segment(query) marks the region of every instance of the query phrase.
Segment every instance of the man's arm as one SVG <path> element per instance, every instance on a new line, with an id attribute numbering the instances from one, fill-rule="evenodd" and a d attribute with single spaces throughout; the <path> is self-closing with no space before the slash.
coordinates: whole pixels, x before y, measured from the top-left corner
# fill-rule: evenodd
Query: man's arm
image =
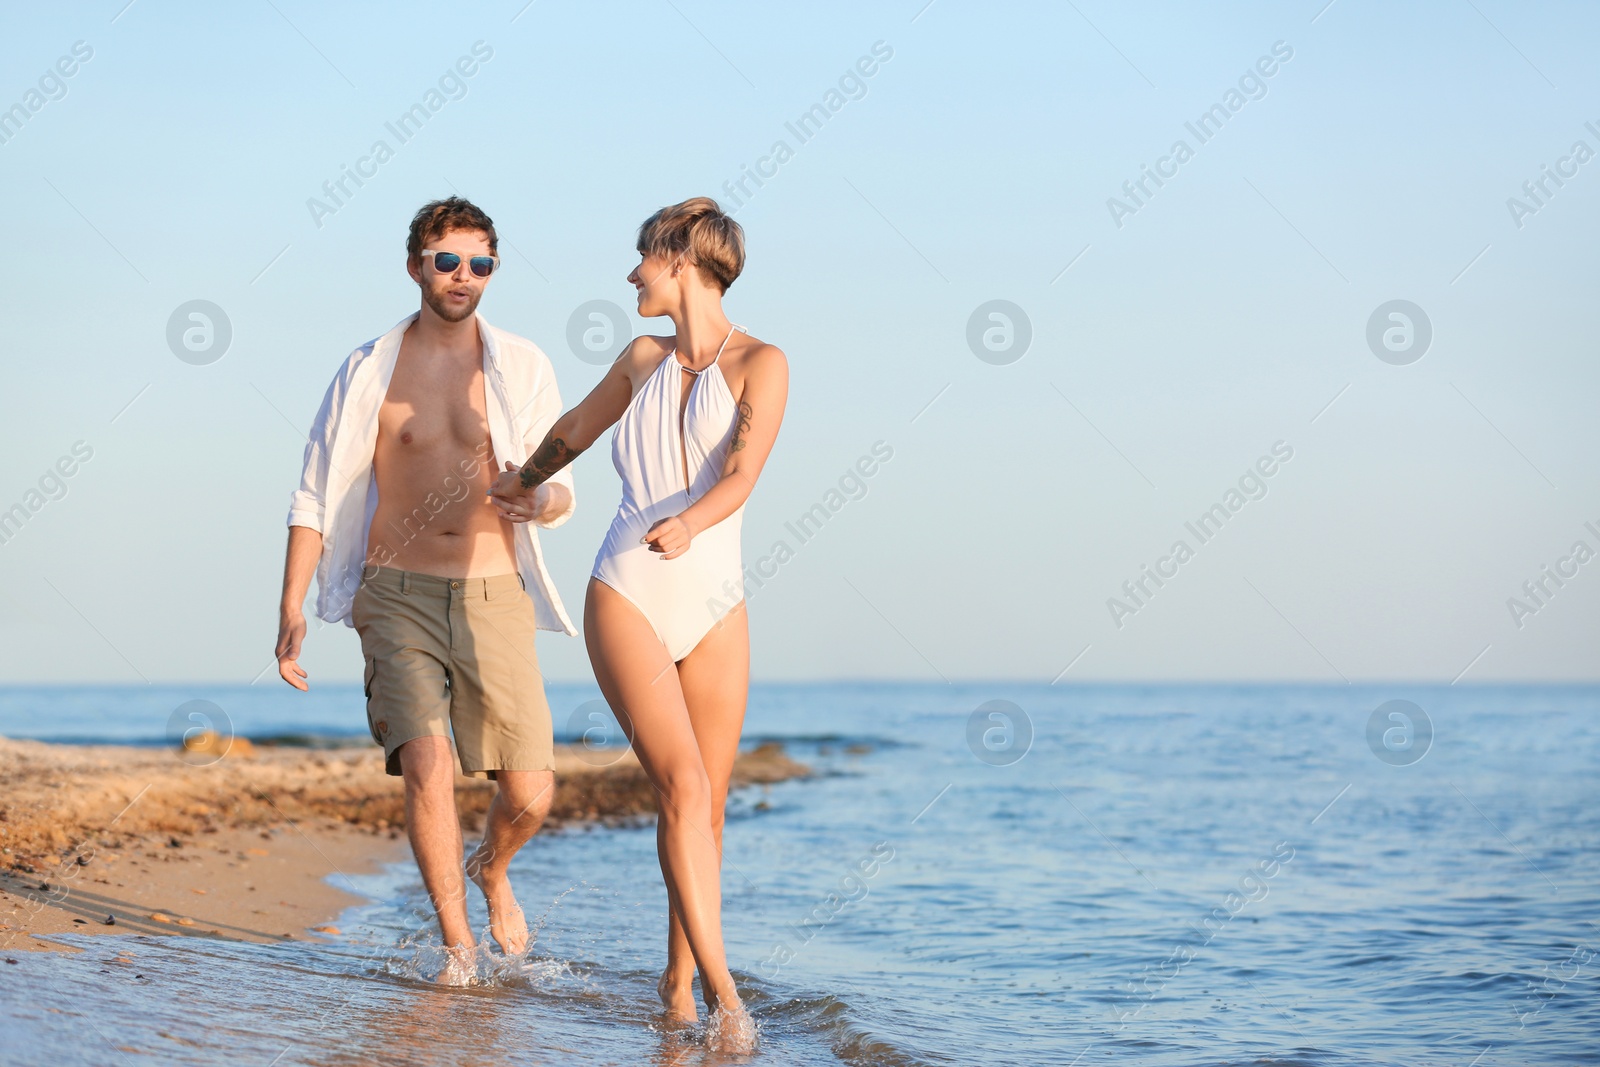
<path id="1" fill-rule="evenodd" d="M 292 494 L 287 522 L 289 530 L 280 611 L 279 634 L 275 652 L 282 678 L 297 689 L 307 690 L 306 673 L 297 663 L 306 629 L 302 608 L 322 552 L 329 477 L 332 470 L 331 455 L 344 404 L 357 361 L 370 350 L 370 346 L 353 352 L 328 386 L 307 438 L 300 483 Z"/>
<path id="2" fill-rule="evenodd" d="M 321 554 L 323 537 L 320 532 L 311 528 L 297 525 L 289 527 L 280 612 L 279 633 L 275 652 L 282 678 L 297 689 L 307 690 L 306 673 L 297 663 L 307 628 L 303 612 L 303 604 Z"/>

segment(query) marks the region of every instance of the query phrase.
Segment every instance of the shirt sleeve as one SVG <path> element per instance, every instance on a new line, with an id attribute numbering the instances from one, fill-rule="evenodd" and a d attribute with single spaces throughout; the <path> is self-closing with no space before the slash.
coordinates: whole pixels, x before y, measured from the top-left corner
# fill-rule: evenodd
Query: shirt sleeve
<path id="1" fill-rule="evenodd" d="M 531 456 L 563 412 L 560 396 L 553 369 L 543 351 L 538 351 L 536 358 L 539 363 L 534 396 L 531 407 L 528 436 L 524 441 L 524 456 Z M 536 525 L 545 529 L 553 529 L 565 523 L 575 511 L 576 499 L 572 465 L 569 464 L 550 478 L 547 482 L 564 486 L 568 492 L 568 503 L 564 510 L 546 519 L 537 520 Z"/>
<path id="2" fill-rule="evenodd" d="M 328 480 L 333 433 L 343 401 L 345 373 L 343 369 L 330 384 L 315 418 L 304 452 L 302 474 L 299 486 L 291 495 L 287 525 L 308 527 L 321 533 L 324 528 Z"/>

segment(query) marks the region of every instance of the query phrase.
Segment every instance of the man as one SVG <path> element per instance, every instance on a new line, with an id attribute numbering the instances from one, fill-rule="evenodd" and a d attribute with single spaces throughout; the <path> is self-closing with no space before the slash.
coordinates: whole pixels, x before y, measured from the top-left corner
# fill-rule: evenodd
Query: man
<path id="1" fill-rule="evenodd" d="M 566 521 L 575 506 L 571 477 L 551 479 L 548 492 L 526 501 L 495 503 L 485 495 L 501 468 L 516 469 L 563 411 L 551 364 L 533 343 L 489 326 L 475 311 L 499 262 L 493 221 L 467 200 L 454 197 L 425 205 L 411 221 L 406 268 L 421 292 L 421 310 L 350 355 L 328 389 L 307 443 L 300 489 L 293 493 L 276 655 L 284 681 L 305 691 L 307 673 L 297 664 L 306 630 L 302 608 L 314 570 L 318 579 L 317 615 L 354 626 L 361 636 L 369 729 L 385 752 L 387 773 L 404 778 L 407 832 L 452 961 L 441 981 L 469 978 L 474 941 L 466 914 L 462 839 L 454 801 L 455 771 L 497 781 L 482 843 L 464 867 L 488 903 L 492 934 L 507 954 L 525 951 L 529 932 L 506 875 L 511 856 L 537 832 L 548 811 L 553 790 L 552 727 L 534 648 L 536 628 L 575 633 L 545 566 L 534 526 L 552 528 Z"/>

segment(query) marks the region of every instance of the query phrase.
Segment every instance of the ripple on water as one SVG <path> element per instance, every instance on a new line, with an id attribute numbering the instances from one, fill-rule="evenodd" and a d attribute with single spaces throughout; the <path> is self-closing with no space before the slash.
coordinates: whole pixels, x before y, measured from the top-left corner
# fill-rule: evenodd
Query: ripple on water
<path id="1" fill-rule="evenodd" d="M 955 687 L 801 687 L 752 693 L 752 732 L 780 738 L 796 722 L 818 738 L 804 755 L 822 774 L 750 793 L 728 825 L 724 892 L 728 953 L 760 1030 L 757 1063 L 1134 1064 L 1167 1067 L 1254 1063 L 1334 1067 L 1385 1062 L 1423 1065 L 1592 1062 L 1600 1014 L 1594 886 L 1600 885 L 1600 812 L 1592 770 L 1600 761 L 1597 689 L 1405 690 L 1434 716 L 1438 740 L 1425 761 L 1400 769 L 1373 759 L 1362 731 L 1381 693 L 1360 687 Z M 666 908 L 649 829 L 539 836 L 515 861 L 512 879 L 539 928 L 526 956 L 474 959 L 474 987 L 443 991 L 427 981 L 443 949 L 418 931 L 421 890 L 405 867 L 363 884 L 374 900 L 338 920 L 348 935 L 332 945 L 263 945 L 72 938 L 79 955 L 30 955 L 0 969 L 5 1058 L 70 1066 L 102 1062 L 335 1064 L 469 1062 L 497 1049 L 507 1062 L 704 1063 L 703 1031 L 662 1028 L 656 995 Z M 1001 770 L 973 760 L 964 733 L 972 708 L 1001 695 L 1027 709 L 1036 731 L 1028 757 Z M 840 904 L 841 879 L 874 842 L 891 843 L 895 858 Z M 1295 857 L 1239 904 L 1240 879 L 1284 841 Z M 843 740 L 871 734 L 873 750 L 847 754 Z M 1538 709 L 1537 743 L 1527 740 L 1527 709 Z"/>

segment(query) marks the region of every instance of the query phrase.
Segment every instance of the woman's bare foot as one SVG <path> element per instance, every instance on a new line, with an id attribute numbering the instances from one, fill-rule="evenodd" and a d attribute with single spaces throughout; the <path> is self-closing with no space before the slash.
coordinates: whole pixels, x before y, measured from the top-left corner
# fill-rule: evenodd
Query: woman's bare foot
<path id="1" fill-rule="evenodd" d="M 488 907 L 491 934 L 506 955 L 521 955 L 528 947 L 529 933 L 524 914 L 514 895 L 507 873 L 501 869 L 491 869 L 475 853 L 465 866 L 469 876 L 483 893 Z"/>
<path id="2" fill-rule="evenodd" d="M 754 1020 L 736 997 L 725 999 L 710 1011 L 705 1033 L 705 1046 L 708 1050 L 727 1053 L 748 1055 L 755 1051 L 758 1041 L 758 1029 Z"/>
<path id="3" fill-rule="evenodd" d="M 698 1013 L 693 990 L 693 975 L 691 971 L 686 979 L 669 967 L 658 980 L 658 991 L 669 1022 L 676 1025 L 692 1024 L 698 1020 Z"/>

